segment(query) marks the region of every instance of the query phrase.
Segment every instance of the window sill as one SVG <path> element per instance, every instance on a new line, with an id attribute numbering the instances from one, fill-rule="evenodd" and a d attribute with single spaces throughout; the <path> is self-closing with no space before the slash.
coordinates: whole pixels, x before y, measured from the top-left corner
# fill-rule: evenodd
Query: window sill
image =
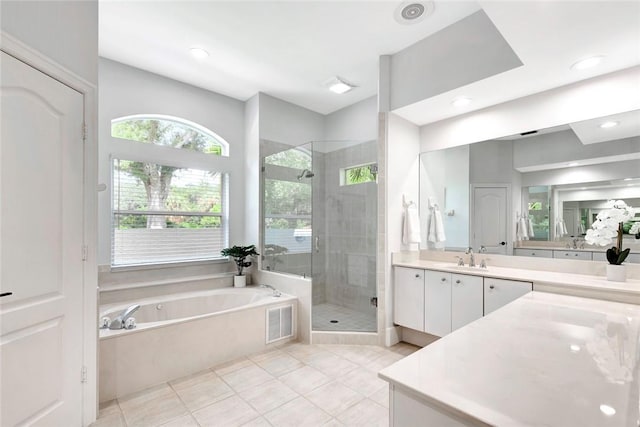
<path id="1" fill-rule="evenodd" d="M 207 280 L 225 278 L 234 276 L 236 272 L 225 272 L 223 273 L 216 273 L 203 275 L 178 278 L 161 279 L 142 282 L 119 284 L 113 284 L 103 285 L 99 287 L 99 293 L 103 293 L 133 289 L 158 286 L 167 285 L 172 285 L 178 283 L 187 284 L 185 283 Z"/>
<path id="2" fill-rule="evenodd" d="M 152 270 L 176 268 L 188 267 L 215 264 L 223 264 L 231 261 L 227 258 L 218 258 L 215 259 L 192 261 L 169 262 L 154 264 L 145 264 L 121 266 L 114 266 L 104 265 L 100 266 L 100 272 L 120 272 L 135 271 Z"/>

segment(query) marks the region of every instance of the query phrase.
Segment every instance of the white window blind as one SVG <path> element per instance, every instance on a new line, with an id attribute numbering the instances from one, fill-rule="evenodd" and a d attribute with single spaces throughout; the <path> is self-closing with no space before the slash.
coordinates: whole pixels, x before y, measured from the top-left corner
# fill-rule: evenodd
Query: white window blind
<path id="1" fill-rule="evenodd" d="M 219 252 L 228 244 L 227 195 L 227 176 L 223 173 L 120 159 L 113 159 L 112 266 L 123 266 L 216 259 L 223 259 Z"/>

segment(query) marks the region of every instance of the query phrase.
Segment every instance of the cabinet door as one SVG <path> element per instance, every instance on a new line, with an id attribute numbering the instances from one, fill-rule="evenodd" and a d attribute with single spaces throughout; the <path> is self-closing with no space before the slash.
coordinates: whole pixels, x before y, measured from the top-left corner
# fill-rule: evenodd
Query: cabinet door
<path id="1" fill-rule="evenodd" d="M 584 260 L 591 260 L 592 258 L 591 252 L 583 251 L 563 251 L 553 250 L 553 258 L 569 259 Z"/>
<path id="2" fill-rule="evenodd" d="M 484 278 L 484 316 L 494 311 L 512 301 L 532 291 L 532 283 L 509 280 L 490 278 Z"/>
<path id="3" fill-rule="evenodd" d="M 479 276 L 452 274 L 451 281 L 451 330 L 453 331 L 469 323 L 482 317 L 484 309 L 483 304 L 483 278 Z"/>
<path id="4" fill-rule="evenodd" d="M 433 271 L 425 270 L 425 303 L 424 320 L 425 332 L 441 337 L 451 332 L 451 274 L 437 271 Z"/>
<path id="5" fill-rule="evenodd" d="M 553 250 L 528 249 L 520 248 L 516 248 L 514 251 L 514 255 L 521 256 L 526 256 L 544 258 L 553 258 Z"/>
<path id="6" fill-rule="evenodd" d="M 400 267 L 395 267 L 394 278 L 394 323 L 403 326 L 420 331 L 424 331 L 424 311 L 425 307 L 424 280 L 424 270 Z"/>

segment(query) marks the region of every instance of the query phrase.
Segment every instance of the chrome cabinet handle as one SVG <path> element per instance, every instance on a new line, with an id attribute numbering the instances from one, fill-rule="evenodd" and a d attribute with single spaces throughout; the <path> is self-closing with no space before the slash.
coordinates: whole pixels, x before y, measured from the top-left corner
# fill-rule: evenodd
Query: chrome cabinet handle
<path id="1" fill-rule="evenodd" d="M 316 236 L 315 239 L 315 251 L 318 252 L 319 252 L 319 236 Z"/>
<path id="2" fill-rule="evenodd" d="M 442 277 L 441 280 L 443 282 L 447 281 L 446 280 L 446 278 Z"/>
<path id="3" fill-rule="evenodd" d="M 420 276 L 417 272 L 415 275 L 416 278 L 420 278 Z"/>
<path id="4" fill-rule="evenodd" d="M 456 280 L 456 284 L 460 284 L 462 282 L 459 280 L 460 279 Z"/>
<path id="5" fill-rule="evenodd" d="M 3 292 L 5 293 L 0 293 L 0 297 L 2 297 L 9 296 L 13 294 L 12 292 Z"/>
<path id="6" fill-rule="evenodd" d="M 494 285 L 490 285 L 489 287 L 490 289 L 494 289 L 496 287 Z"/>

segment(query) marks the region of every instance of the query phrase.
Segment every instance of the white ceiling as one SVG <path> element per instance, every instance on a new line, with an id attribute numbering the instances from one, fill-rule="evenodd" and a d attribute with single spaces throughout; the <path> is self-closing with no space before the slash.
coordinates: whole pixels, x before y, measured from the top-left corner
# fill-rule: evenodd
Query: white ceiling
<path id="1" fill-rule="evenodd" d="M 569 125 L 583 144 L 591 144 L 617 140 L 634 137 L 640 135 L 640 110 L 637 110 L 591 120 L 587 120 L 571 124 Z M 607 122 L 616 122 L 617 126 L 608 128 L 601 128 L 600 125 Z"/>
<path id="2" fill-rule="evenodd" d="M 523 62 L 523 66 L 430 98 L 394 111 L 412 122 L 421 125 L 602 74 L 640 64 L 640 1 L 436 1 L 434 13 L 416 25 L 400 25 L 393 16 L 401 0 L 373 1 L 356 0 L 348 1 L 126 1 L 100 0 L 100 56 L 127 64 L 242 100 L 262 92 L 324 114 L 332 112 L 377 94 L 378 56 L 397 52 L 482 8 Z M 322 86 L 324 82 L 337 74 L 359 87 L 346 95 L 334 95 Z M 575 72 L 569 68 L 575 61 L 593 54 L 607 55 L 599 67 Z M 189 47 L 203 47 L 212 54 L 207 59 L 198 61 L 189 55 Z M 461 95 L 471 97 L 474 103 L 462 109 L 451 107 L 451 99 Z"/>
<path id="3" fill-rule="evenodd" d="M 327 114 L 377 94 L 379 56 L 397 52 L 480 9 L 476 1 L 451 1 L 436 4 L 434 14 L 416 25 L 401 25 L 394 18 L 394 12 L 401 2 L 397 0 L 379 1 L 184 1 L 122 1 L 100 0 L 99 52 L 101 56 L 245 101 L 260 91 L 323 114 Z M 343 96 L 328 91 L 322 84 L 337 74 L 359 87 Z M 205 48 L 211 54 L 207 59 L 199 61 L 190 56 L 189 49 L 195 46 Z"/>

